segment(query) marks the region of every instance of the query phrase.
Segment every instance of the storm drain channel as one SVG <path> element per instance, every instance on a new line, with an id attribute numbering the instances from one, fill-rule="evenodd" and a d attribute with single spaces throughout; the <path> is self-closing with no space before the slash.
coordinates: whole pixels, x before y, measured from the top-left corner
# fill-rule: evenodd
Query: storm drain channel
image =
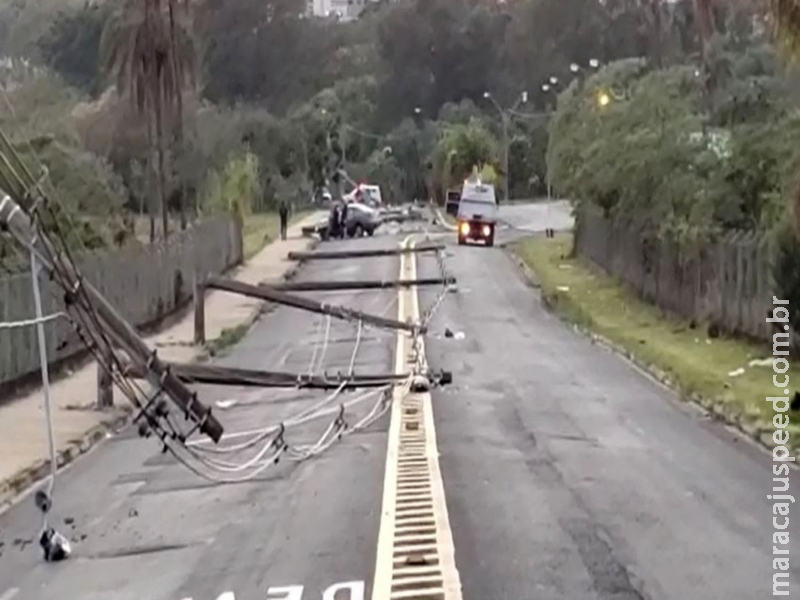
<path id="1" fill-rule="evenodd" d="M 390 598 L 395 599 L 444 600 L 444 582 L 438 550 L 437 525 L 431 481 L 426 430 L 423 415 L 423 401 L 417 394 L 400 399 L 401 425 L 397 459 L 396 490 L 394 521 L 393 562 Z"/>
<path id="2" fill-rule="evenodd" d="M 443 484 L 439 467 L 438 454 L 430 392 L 413 393 L 396 390 L 393 402 L 389 433 L 381 524 L 372 600 L 461 600 L 461 587 L 455 564 L 452 537 L 449 526 Z M 401 318 L 419 319 L 419 309 L 415 289 L 400 291 L 399 312 Z M 396 372 L 406 372 L 411 365 L 411 337 L 400 332 L 397 343 Z M 401 277 L 416 277 L 416 267 L 413 255 L 401 255 Z M 420 352 L 424 354 L 424 345 L 419 341 Z"/>

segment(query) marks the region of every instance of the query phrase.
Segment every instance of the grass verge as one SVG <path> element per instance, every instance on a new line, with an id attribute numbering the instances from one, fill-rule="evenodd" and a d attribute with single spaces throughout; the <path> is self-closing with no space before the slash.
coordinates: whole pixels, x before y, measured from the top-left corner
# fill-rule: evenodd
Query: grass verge
<path id="1" fill-rule="evenodd" d="M 230 328 L 226 328 L 222 330 L 219 337 L 206 343 L 206 350 L 209 358 L 218 357 L 228 350 L 244 338 L 248 332 L 250 327 L 250 323 L 246 323 Z"/>
<path id="2" fill-rule="evenodd" d="M 568 259 L 572 243 L 572 234 L 561 234 L 552 239 L 536 237 L 516 244 L 511 248 L 534 273 L 541 288 L 543 300 L 568 320 L 604 338 L 676 391 L 684 398 L 694 400 L 719 417 L 738 427 L 767 446 L 772 447 L 772 405 L 765 401 L 766 396 L 777 395 L 771 379 L 773 373 L 771 362 L 763 366 L 750 362 L 771 357 L 771 347 L 726 337 L 709 339 L 702 327 L 692 328 L 688 322 L 666 315 L 655 307 L 644 302 L 609 276 L 580 259 Z M 792 446 L 800 449 L 800 416 L 796 411 L 790 414 L 791 423 L 788 428 Z M 794 364 L 788 373 L 791 381 L 800 381 L 800 368 Z"/>
<path id="3" fill-rule="evenodd" d="M 265 246 L 278 238 L 280 234 L 280 221 L 278 213 L 269 213 L 257 213 L 246 216 L 243 220 L 243 252 L 245 261 L 251 258 Z M 301 211 L 296 213 L 290 218 L 289 226 L 301 220 L 310 214 L 310 211 Z"/>

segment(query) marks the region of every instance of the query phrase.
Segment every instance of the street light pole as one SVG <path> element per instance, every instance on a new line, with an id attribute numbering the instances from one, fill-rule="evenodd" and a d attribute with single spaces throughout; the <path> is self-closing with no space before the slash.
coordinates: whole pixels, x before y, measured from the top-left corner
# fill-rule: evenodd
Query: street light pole
<path id="1" fill-rule="evenodd" d="M 551 158 L 549 148 L 554 147 L 553 138 L 550 138 L 548 145 L 548 152 L 546 158 L 546 180 L 548 207 L 549 212 L 549 203 L 552 199 Z M 559 82 L 558 78 L 551 76 L 548 80 L 542 87 L 542 91 L 546 93 L 554 91 Z M 569 68 L 573 77 L 570 81 L 571 84 L 575 77 L 579 77 L 583 71 L 580 65 L 576 63 L 572 63 Z M 600 67 L 600 61 L 593 58 L 589 60 L 589 67 L 596 72 Z M 582 85 L 583 78 L 579 81 Z"/>
<path id="2" fill-rule="evenodd" d="M 501 113 L 503 132 L 504 158 L 504 201 L 508 203 L 509 197 L 509 182 L 510 178 L 509 167 L 509 158 L 508 117 L 505 113 Z"/>
<path id="3" fill-rule="evenodd" d="M 510 180 L 509 163 L 510 142 L 509 139 L 509 114 L 516 110 L 520 103 L 527 103 L 527 91 L 523 91 L 514 105 L 507 111 L 500 106 L 491 94 L 488 91 L 484 93 L 484 98 L 490 100 L 500 114 L 503 131 L 503 146 L 504 150 L 503 155 L 504 183 L 504 201 L 508 203 L 509 197 L 509 184 Z"/>

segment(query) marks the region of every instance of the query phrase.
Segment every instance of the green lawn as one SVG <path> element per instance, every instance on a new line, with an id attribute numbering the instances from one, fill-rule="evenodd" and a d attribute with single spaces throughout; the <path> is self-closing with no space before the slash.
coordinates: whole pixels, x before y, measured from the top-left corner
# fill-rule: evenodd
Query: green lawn
<path id="1" fill-rule="evenodd" d="M 772 433 L 772 406 L 764 400 L 766 396 L 778 395 L 773 385 L 771 364 L 766 366 L 750 365 L 750 361 L 770 357 L 772 348 L 729 338 L 708 339 L 704 327 L 691 328 L 688 322 L 665 316 L 656 308 L 643 302 L 609 277 L 581 260 L 567 259 L 572 243 L 571 233 L 553 239 L 535 238 L 519 243 L 514 249 L 535 274 L 541 286 L 543 296 L 553 307 L 570 320 L 604 337 L 623 348 L 640 362 L 659 370 L 683 396 L 693 398 L 751 432 Z M 792 446 L 800 449 L 800 416 L 793 412 L 789 429 Z M 800 384 L 800 368 L 794 364 L 789 372 L 790 380 Z M 745 369 L 743 374 L 731 376 L 737 369 Z"/>
<path id="2" fill-rule="evenodd" d="M 259 213 L 246 216 L 243 220 L 243 245 L 244 259 L 247 260 L 251 258 L 256 254 L 266 245 L 279 238 L 280 234 L 280 221 L 277 213 Z M 301 211 L 296 213 L 291 217 L 289 222 L 290 226 L 294 223 L 306 217 L 311 212 L 307 211 Z"/>

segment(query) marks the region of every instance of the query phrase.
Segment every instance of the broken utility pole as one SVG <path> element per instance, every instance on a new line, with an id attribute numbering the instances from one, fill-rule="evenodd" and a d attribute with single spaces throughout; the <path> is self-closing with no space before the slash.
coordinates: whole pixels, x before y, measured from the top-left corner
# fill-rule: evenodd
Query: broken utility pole
<path id="1" fill-rule="evenodd" d="M 89 335 L 103 340 L 100 348 L 107 344 L 107 335 L 111 342 L 123 348 L 134 361 L 145 369 L 148 380 L 154 388 L 167 395 L 187 417 L 191 417 L 197 424 L 201 432 L 207 435 L 215 442 L 219 441 L 223 432 L 222 425 L 211 414 L 211 410 L 198 401 L 195 394 L 190 390 L 167 369 L 154 351 L 150 349 L 133 328 L 95 288 L 78 273 L 69 260 L 65 260 L 62 254 L 56 249 L 47 236 L 42 234 L 30 216 L 6 193 L 0 202 L 0 226 L 20 244 L 29 250 L 35 252 L 41 265 L 65 291 L 67 300 L 67 311 L 73 314 L 82 309 L 95 314 L 97 331 L 86 331 Z M 81 293 L 86 306 L 80 307 Z"/>
<path id="2" fill-rule="evenodd" d="M 429 252 L 441 251 L 446 247 L 442 244 L 429 244 L 405 248 L 391 248 L 364 250 L 328 251 L 312 251 L 288 252 L 288 259 L 300 261 L 304 260 L 325 259 L 340 259 L 389 256 L 412 253 Z"/>
<path id="3" fill-rule="evenodd" d="M 417 334 L 423 334 L 427 331 L 426 327 L 420 324 L 409 323 L 369 314 L 362 311 L 331 305 L 280 291 L 268 286 L 256 286 L 232 280 L 223 279 L 216 277 L 209 277 L 205 283 L 206 287 L 226 291 L 256 298 L 320 314 L 330 315 L 343 320 L 362 321 L 367 324 L 387 329 L 407 331 Z"/>
<path id="4" fill-rule="evenodd" d="M 167 363 L 168 368 L 181 381 L 188 384 L 206 384 L 249 387 L 280 388 L 294 387 L 306 389 L 318 389 L 327 390 L 340 388 L 347 389 L 381 387 L 394 384 L 409 377 L 408 374 L 347 375 L 339 373 L 332 375 L 306 375 L 294 373 L 244 369 L 212 365 Z M 144 377 L 144 370 L 139 366 L 128 362 L 122 372 L 127 377 L 140 378 Z"/>
<path id="5" fill-rule="evenodd" d="M 406 279 L 396 280 L 362 280 L 340 281 L 312 281 L 271 284 L 268 287 L 274 290 L 283 291 L 330 291 L 353 290 L 405 288 L 420 286 L 440 286 L 456 284 L 456 279 L 452 277 L 442 278 L 435 278 Z"/>

